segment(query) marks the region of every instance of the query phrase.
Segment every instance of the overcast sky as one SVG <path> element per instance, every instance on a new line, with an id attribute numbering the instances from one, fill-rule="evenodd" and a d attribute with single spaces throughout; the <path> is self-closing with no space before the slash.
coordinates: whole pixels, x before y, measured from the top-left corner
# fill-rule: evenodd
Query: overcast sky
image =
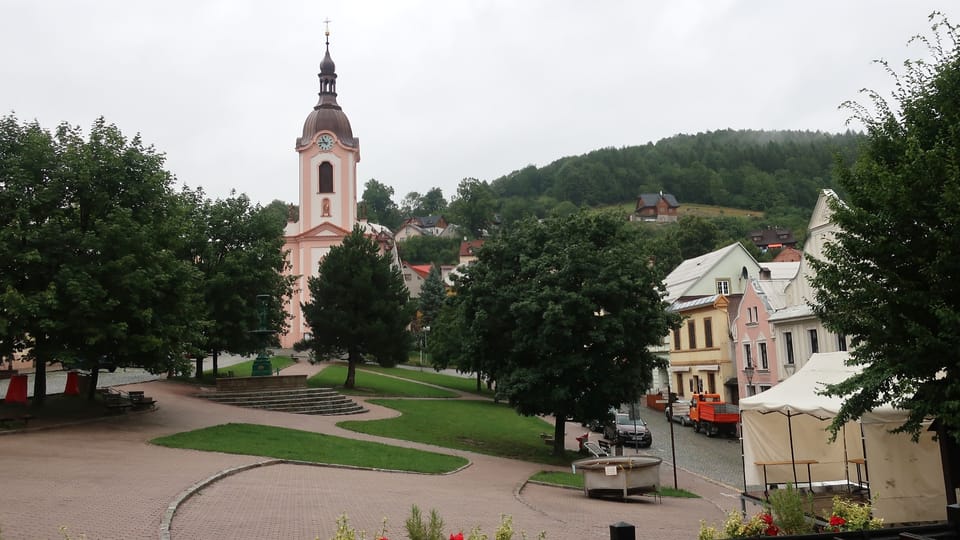
<path id="1" fill-rule="evenodd" d="M 209 195 L 223 198 L 234 188 L 265 204 L 274 199 L 297 203 L 298 166 L 294 143 L 317 99 L 319 63 L 324 55 L 324 19 L 330 18 L 332 59 L 336 62 L 338 99 L 361 142 L 358 189 L 371 177 L 394 188 L 397 202 L 408 192 L 440 187 L 448 200 L 465 176 L 489 181 L 530 164 L 543 166 L 559 158 L 600 148 L 639 145 L 673 135 L 729 128 L 843 131 L 848 113 L 837 107 L 866 87 L 888 93 L 892 80 L 873 60 L 883 58 L 900 67 L 904 59 L 924 56 L 924 49 L 906 42 L 912 35 L 929 32 L 928 14 L 938 8 L 957 21 L 953 2 L 919 0 L 583 1 L 553 0 L 437 1 L 132 1 L 0 0 L 0 114 L 14 112 L 22 121 L 35 119 L 50 130 L 62 120 L 86 129 L 101 115 L 131 137 L 135 133 L 167 155 L 167 166 L 183 184 L 204 187 Z"/>

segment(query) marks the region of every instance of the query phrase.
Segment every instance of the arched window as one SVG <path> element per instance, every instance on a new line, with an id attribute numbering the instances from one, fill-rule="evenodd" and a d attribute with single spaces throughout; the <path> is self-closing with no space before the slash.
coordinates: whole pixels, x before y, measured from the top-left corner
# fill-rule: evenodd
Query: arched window
<path id="1" fill-rule="evenodd" d="M 334 193 L 333 180 L 333 168 L 331 162 L 322 162 L 319 167 L 319 193 Z"/>

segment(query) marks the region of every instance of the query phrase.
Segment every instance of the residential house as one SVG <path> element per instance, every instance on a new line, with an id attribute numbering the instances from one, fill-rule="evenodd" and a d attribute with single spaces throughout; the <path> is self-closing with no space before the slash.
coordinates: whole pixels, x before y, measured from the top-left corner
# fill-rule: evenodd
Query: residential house
<path id="1" fill-rule="evenodd" d="M 431 264 L 419 265 L 412 265 L 404 261 L 401 270 L 405 285 L 411 298 L 418 298 L 422 289 L 424 283 L 430 272 Z"/>
<path id="2" fill-rule="evenodd" d="M 733 243 L 721 249 L 684 261 L 665 278 L 664 285 L 666 291 L 665 300 L 673 305 L 707 297 L 724 296 L 727 304 L 733 303 L 733 316 L 711 316 L 711 325 L 715 335 L 727 336 L 730 331 L 729 322 L 733 320 L 740 300 L 751 280 L 759 277 L 760 266 L 748 251 L 739 243 Z M 665 370 L 656 370 L 652 377 L 654 388 L 661 391 L 680 380 L 689 387 L 689 379 L 696 375 L 699 381 L 709 377 L 691 371 L 690 366 L 709 365 L 720 366 L 723 360 L 729 361 L 733 356 L 729 349 L 729 339 L 724 337 L 727 349 L 721 356 L 714 346 L 695 355 L 698 361 L 713 355 L 716 361 L 712 363 L 674 365 L 675 352 L 692 350 L 677 341 L 677 334 L 671 334 L 665 338 L 664 346 L 650 348 L 654 354 L 669 355 L 670 367 Z M 734 370 L 730 368 L 722 373 L 728 376 L 720 382 L 729 385 L 736 391 L 737 383 L 735 378 L 731 380 Z M 719 367 L 712 371 L 715 377 L 719 376 Z M 679 312 L 687 317 L 687 306 Z M 721 319 L 726 326 L 719 326 Z M 675 377 L 677 373 L 681 374 L 680 378 Z"/>
<path id="3" fill-rule="evenodd" d="M 732 361 L 730 335 L 730 323 L 736 312 L 732 310 L 739 302 L 732 302 L 729 296 L 714 294 L 709 296 L 673 303 L 668 310 L 681 314 L 684 319 L 681 327 L 673 330 L 670 354 L 670 371 L 673 378 L 671 390 L 679 396 L 689 396 L 696 392 L 719 393 L 725 401 L 737 402 L 738 398 L 736 369 Z"/>
<path id="4" fill-rule="evenodd" d="M 423 228 L 413 223 L 408 222 L 404 222 L 397 230 L 394 236 L 397 241 L 403 241 L 409 238 L 417 236 L 424 236 L 426 233 Z"/>
<path id="5" fill-rule="evenodd" d="M 447 228 L 448 224 L 443 215 L 433 215 L 429 216 L 414 216 L 404 221 L 404 225 L 408 224 L 412 224 L 417 226 L 427 234 L 438 236 Z"/>
<path id="6" fill-rule="evenodd" d="M 799 263 L 798 273 L 785 288 L 785 306 L 770 314 L 768 319 L 775 334 L 779 366 L 778 381 L 787 378 L 806 362 L 813 353 L 846 351 L 849 345 L 846 336 L 833 334 L 826 329 L 815 315 L 809 303 L 814 301 L 814 289 L 809 281 L 815 276 L 815 271 L 804 257 Z M 830 200 L 840 200 L 832 190 L 826 189 L 821 192 L 812 214 L 803 251 L 807 257 L 823 259 L 825 245 L 832 240 L 839 228 L 831 220 Z"/>
<path id="7" fill-rule="evenodd" d="M 774 257 L 773 262 L 799 262 L 802 258 L 802 252 L 794 248 L 784 248 Z"/>
<path id="8" fill-rule="evenodd" d="M 465 265 L 473 262 L 477 258 L 476 253 L 477 250 L 482 247 L 485 242 L 484 238 L 476 240 L 464 241 L 460 243 L 459 256 L 459 265 Z"/>
<path id="9" fill-rule="evenodd" d="M 677 221 L 679 204 L 676 199 L 672 194 L 664 194 L 662 191 L 658 193 L 645 193 L 640 195 L 637 200 L 635 211 L 630 215 L 630 221 L 666 222 L 673 222 Z"/>
<path id="10" fill-rule="evenodd" d="M 752 242 L 764 252 L 768 249 L 774 249 L 791 248 L 795 247 L 797 242 L 794 238 L 793 233 L 789 229 L 777 228 L 767 228 L 749 233 Z"/>
<path id="11" fill-rule="evenodd" d="M 770 388 L 778 382 L 778 366 L 774 333 L 768 320 L 769 314 L 785 306 L 785 288 L 796 274 L 799 263 L 766 263 L 761 269 L 761 278 L 752 280 L 742 298 L 733 326 L 734 354 L 735 366 L 739 381 L 739 395 L 745 397 L 751 396 Z"/>

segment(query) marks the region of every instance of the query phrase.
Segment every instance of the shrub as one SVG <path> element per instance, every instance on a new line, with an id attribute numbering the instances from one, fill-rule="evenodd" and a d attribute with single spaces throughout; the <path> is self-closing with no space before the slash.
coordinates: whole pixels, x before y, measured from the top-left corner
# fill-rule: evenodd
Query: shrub
<path id="1" fill-rule="evenodd" d="M 417 505 L 413 505 L 411 511 L 411 516 L 406 520 L 405 524 L 409 540 L 444 540 L 443 535 L 443 531 L 444 523 L 435 509 L 431 509 L 429 523 L 424 523 L 422 513 Z"/>
<path id="2" fill-rule="evenodd" d="M 791 484 L 787 484 L 786 489 L 780 489 L 771 491 L 768 498 L 771 513 L 781 532 L 786 535 L 796 535 L 814 532 L 813 523 L 806 518 L 807 514 L 813 515 L 813 498 L 811 494 L 804 495 Z"/>
<path id="3" fill-rule="evenodd" d="M 833 499 L 832 513 L 830 517 L 829 524 L 833 532 L 860 530 L 880 529 L 883 525 L 883 520 L 880 518 L 873 518 L 871 505 L 857 503 L 836 495 Z"/>

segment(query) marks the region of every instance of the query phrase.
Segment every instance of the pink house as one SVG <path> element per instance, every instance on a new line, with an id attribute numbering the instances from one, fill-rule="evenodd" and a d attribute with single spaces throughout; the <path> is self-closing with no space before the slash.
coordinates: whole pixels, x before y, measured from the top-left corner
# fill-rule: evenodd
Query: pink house
<path id="1" fill-rule="evenodd" d="M 745 397 L 751 396 L 764 391 L 777 384 L 779 379 L 776 352 L 775 334 L 768 320 L 769 314 L 785 305 L 785 289 L 791 277 L 796 274 L 799 263 L 767 263 L 762 268 L 761 279 L 753 279 L 745 289 L 733 327 L 734 335 L 733 348 L 740 389 L 739 395 Z"/>

